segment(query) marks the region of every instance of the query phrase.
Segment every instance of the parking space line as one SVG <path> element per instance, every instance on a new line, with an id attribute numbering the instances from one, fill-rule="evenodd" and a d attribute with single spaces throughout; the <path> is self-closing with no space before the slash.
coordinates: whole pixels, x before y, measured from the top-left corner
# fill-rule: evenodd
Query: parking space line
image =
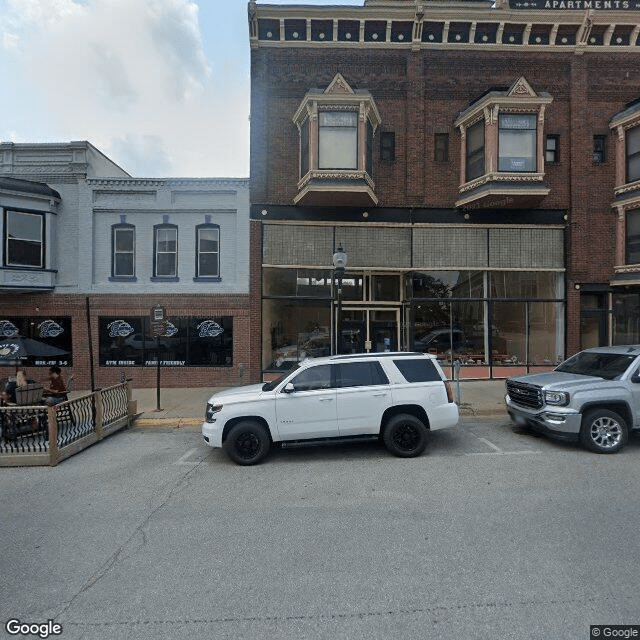
<path id="1" fill-rule="evenodd" d="M 463 454 L 469 456 L 483 456 L 506 455 L 518 455 L 539 454 L 543 452 L 534 450 L 512 451 L 501 451 L 483 452 L 471 452 Z"/>
<path id="2" fill-rule="evenodd" d="M 484 438 L 475 436 L 477 437 L 477 438 L 495 451 L 500 453 L 503 451 L 500 448 L 491 442 Z"/>
<path id="3" fill-rule="evenodd" d="M 187 452 L 182 456 L 175 462 L 172 464 L 176 465 L 195 464 L 196 462 L 197 461 L 187 462 L 187 461 L 192 454 L 198 451 L 198 449 L 197 448 L 193 448 Z"/>

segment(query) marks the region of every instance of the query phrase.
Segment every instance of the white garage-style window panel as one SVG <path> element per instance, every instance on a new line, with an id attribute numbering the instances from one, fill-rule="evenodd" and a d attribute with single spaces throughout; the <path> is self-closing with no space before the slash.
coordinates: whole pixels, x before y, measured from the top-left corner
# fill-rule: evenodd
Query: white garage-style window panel
<path id="1" fill-rule="evenodd" d="M 44 268 L 45 253 L 44 230 L 44 218 L 43 214 L 9 210 L 5 212 L 4 234 L 5 246 L 5 265 L 10 266 L 40 268 Z"/>
<path id="2" fill-rule="evenodd" d="M 550 190 L 543 184 L 546 143 L 544 128 L 545 109 L 553 100 L 547 92 L 536 93 L 522 76 L 506 90 L 489 90 L 460 114 L 455 123 L 461 135 L 460 197 L 456 205 L 463 208 L 520 208 L 537 206 Z"/>
<path id="3" fill-rule="evenodd" d="M 372 95 L 366 90 L 352 88 L 339 72 L 326 89 L 312 89 L 308 91 L 293 117 L 299 133 L 299 170 L 298 193 L 293 200 L 295 204 L 321 205 L 325 204 L 356 205 L 377 204 L 373 175 L 373 147 L 375 135 L 381 120 Z"/>

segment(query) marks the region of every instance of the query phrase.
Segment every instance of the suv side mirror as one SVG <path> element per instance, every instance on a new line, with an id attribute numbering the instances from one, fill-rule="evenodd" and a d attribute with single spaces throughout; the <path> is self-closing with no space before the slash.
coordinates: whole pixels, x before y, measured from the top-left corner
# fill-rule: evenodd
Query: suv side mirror
<path id="1" fill-rule="evenodd" d="M 633 374 L 631 378 L 631 382 L 636 384 L 640 383 L 640 371 L 637 371 L 637 372 Z"/>
<path id="2" fill-rule="evenodd" d="M 295 392 L 295 388 L 292 382 L 288 382 L 283 389 L 283 392 L 289 394 L 293 393 Z"/>

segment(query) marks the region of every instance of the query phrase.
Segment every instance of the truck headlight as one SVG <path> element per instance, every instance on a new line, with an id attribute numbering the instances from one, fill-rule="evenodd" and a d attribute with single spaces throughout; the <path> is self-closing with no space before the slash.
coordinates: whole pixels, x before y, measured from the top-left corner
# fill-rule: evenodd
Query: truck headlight
<path id="1" fill-rule="evenodd" d="M 569 394 L 565 392 L 551 391 L 545 391 L 544 393 L 545 403 L 549 405 L 561 406 L 565 406 L 569 404 Z"/>
<path id="2" fill-rule="evenodd" d="M 219 404 L 215 404 L 207 403 L 207 407 L 205 413 L 205 418 L 206 422 L 211 423 L 215 422 L 214 414 L 221 411 L 223 405 Z"/>

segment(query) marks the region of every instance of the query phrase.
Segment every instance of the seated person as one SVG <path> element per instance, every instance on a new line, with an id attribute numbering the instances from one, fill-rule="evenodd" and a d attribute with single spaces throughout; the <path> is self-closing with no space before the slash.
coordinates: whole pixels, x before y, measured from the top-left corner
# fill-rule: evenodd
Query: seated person
<path id="1" fill-rule="evenodd" d="M 0 391 L 0 406 L 6 406 L 10 405 L 15 404 L 15 387 L 13 387 L 14 393 L 12 397 L 11 392 L 7 390 L 8 382 L 6 387 Z"/>
<path id="2" fill-rule="evenodd" d="M 17 388 L 21 388 L 26 387 L 29 382 L 27 378 L 26 373 L 23 369 L 18 369 L 16 372 L 16 380 L 15 380 Z"/>
<path id="3" fill-rule="evenodd" d="M 52 406 L 68 400 L 67 389 L 61 377 L 61 368 L 55 365 L 50 367 L 49 372 L 49 388 L 44 391 L 43 395 L 45 396 L 44 400 L 46 404 Z"/>

